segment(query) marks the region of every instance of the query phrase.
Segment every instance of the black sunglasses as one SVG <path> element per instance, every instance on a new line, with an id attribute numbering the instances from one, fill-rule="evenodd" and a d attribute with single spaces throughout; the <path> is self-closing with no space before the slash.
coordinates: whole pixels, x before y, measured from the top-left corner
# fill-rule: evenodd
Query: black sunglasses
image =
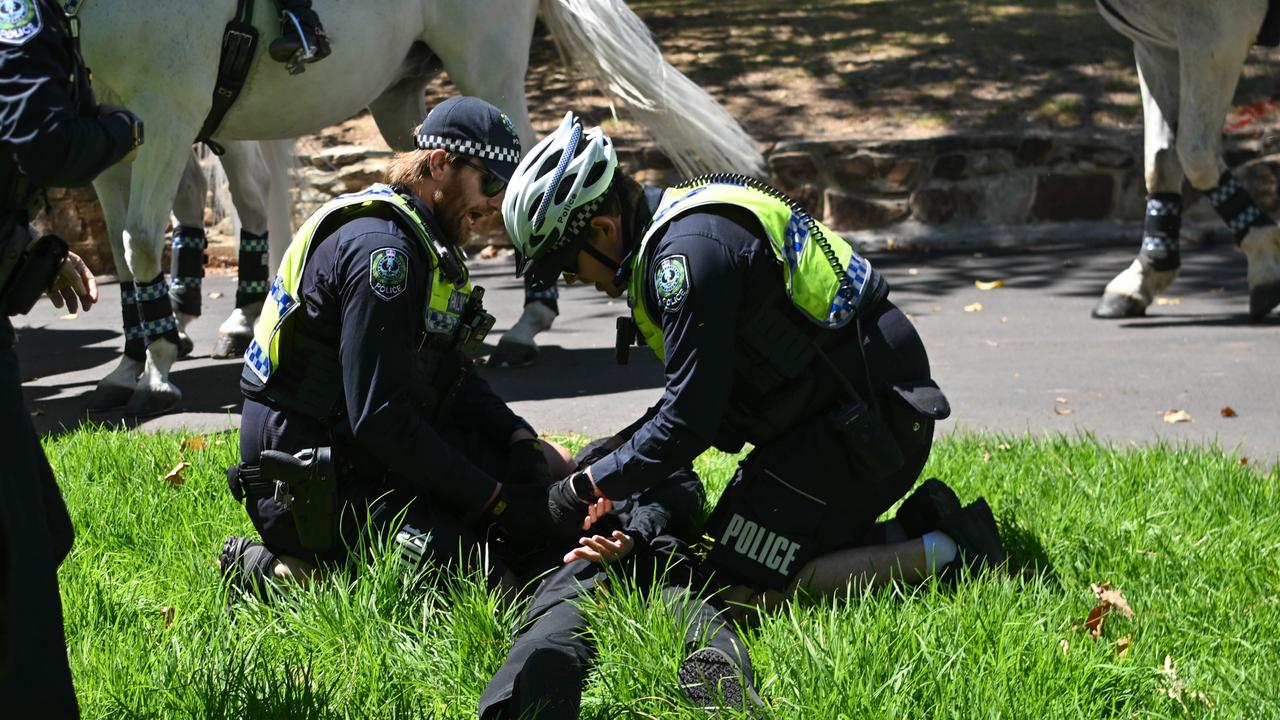
<path id="1" fill-rule="evenodd" d="M 470 167 L 483 175 L 482 193 L 489 198 L 495 197 L 503 191 L 507 187 L 507 182 L 495 174 L 483 164 L 466 157 L 459 156 L 457 161 L 461 164 Z"/>

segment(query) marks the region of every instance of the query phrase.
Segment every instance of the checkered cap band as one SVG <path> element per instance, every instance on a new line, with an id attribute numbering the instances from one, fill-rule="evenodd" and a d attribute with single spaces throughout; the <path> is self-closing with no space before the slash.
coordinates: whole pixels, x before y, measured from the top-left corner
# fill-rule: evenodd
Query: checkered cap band
<path id="1" fill-rule="evenodd" d="M 419 134 L 416 140 L 416 146 L 420 149 L 443 149 L 448 151 L 484 159 L 517 164 L 520 159 L 520 153 L 518 149 L 507 147 L 500 147 L 479 143 L 469 140 L 462 140 L 442 137 L 437 135 Z"/>

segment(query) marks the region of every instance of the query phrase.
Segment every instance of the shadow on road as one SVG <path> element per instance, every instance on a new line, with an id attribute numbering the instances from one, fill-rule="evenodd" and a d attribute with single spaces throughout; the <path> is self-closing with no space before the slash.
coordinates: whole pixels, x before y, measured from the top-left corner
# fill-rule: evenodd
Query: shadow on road
<path id="1" fill-rule="evenodd" d="M 482 367 L 482 373 L 500 397 L 509 402 L 568 398 L 660 388 L 664 385 L 663 367 L 647 348 L 632 347 L 629 365 L 617 365 L 613 348 L 568 349 L 553 345 L 543 346 L 536 364 L 521 368 Z"/>

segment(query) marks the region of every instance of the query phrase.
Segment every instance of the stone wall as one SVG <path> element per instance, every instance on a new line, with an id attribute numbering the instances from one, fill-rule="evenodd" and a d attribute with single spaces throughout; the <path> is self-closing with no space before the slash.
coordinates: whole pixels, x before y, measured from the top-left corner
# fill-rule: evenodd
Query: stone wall
<path id="1" fill-rule="evenodd" d="M 783 142 L 766 151 L 769 180 L 865 250 L 996 246 L 1051 242 L 1105 242 L 1135 235 L 1144 207 L 1140 137 L 1134 133 L 1007 133 L 961 134 L 925 139 L 864 142 L 854 140 Z M 348 145 L 321 147 L 299 160 L 295 227 L 329 198 L 381 181 L 391 152 Z M 1280 205 L 1277 189 L 1280 140 L 1261 134 L 1228 138 L 1227 158 L 1263 208 L 1275 214 Z M 95 267 L 108 268 L 109 252 L 100 238 L 104 230 L 90 190 L 54 192 L 54 211 L 45 222 L 98 261 Z M 669 159 L 653 146 L 620 151 L 620 162 L 642 182 L 667 186 L 679 180 Z M 207 212 L 212 256 L 234 260 L 234 233 L 223 209 Z M 1188 194 L 1186 232 L 1226 232 L 1208 206 Z M 507 243 L 498 217 L 477 228 L 469 246 Z"/>

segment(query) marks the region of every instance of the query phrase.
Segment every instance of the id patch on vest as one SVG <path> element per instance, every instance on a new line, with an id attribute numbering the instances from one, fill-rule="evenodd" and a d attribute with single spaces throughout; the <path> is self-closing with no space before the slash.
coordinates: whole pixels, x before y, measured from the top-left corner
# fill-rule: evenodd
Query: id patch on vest
<path id="1" fill-rule="evenodd" d="M 383 300 L 392 300 L 403 292 L 407 286 L 408 272 L 408 259 L 400 249 L 387 247 L 379 249 L 371 253 L 369 282 L 372 292 Z"/>
<path id="2" fill-rule="evenodd" d="M 37 0 L 0 0 L 0 43 L 18 46 L 25 44 L 28 40 L 38 34 L 42 27 L 42 22 L 37 6 Z"/>
<path id="3" fill-rule="evenodd" d="M 679 309 L 689 294 L 690 288 L 688 273 L 688 264 L 686 256 L 679 254 L 665 257 L 660 261 L 655 270 L 654 279 L 657 301 L 664 311 L 675 311 Z"/>

